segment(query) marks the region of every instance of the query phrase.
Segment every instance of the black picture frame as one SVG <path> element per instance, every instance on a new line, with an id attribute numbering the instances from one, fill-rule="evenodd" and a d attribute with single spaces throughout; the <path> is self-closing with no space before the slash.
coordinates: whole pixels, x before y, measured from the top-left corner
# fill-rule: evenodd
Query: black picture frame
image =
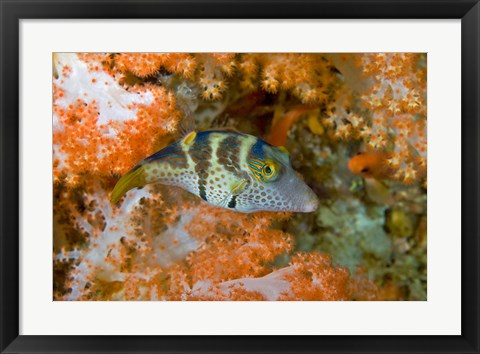
<path id="1" fill-rule="evenodd" d="M 1 288 L 0 311 L 0 353 L 87 353 L 100 352 L 125 353 L 129 352 L 170 353 L 176 352 L 189 353 L 263 353 L 270 352 L 293 353 L 351 353 L 356 352 L 437 353 L 479 353 L 479 235 L 478 231 L 479 133 L 479 80 L 480 6 L 477 0 L 303 0 L 233 0 L 140 0 L 91 1 L 85 0 L 45 0 L 31 1 L 0 0 L 1 24 L 0 63 L 1 71 L 0 120 L 1 138 L 0 183 L 1 206 L 0 215 Z M 163 18 L 248 18 L 289 18 L 308 19 L 314 18 L 427 19 L 461 19 L 462 141 L 462 244 L 461 248 L 462 286 L 461 335 L 457 336 L 39 336 L 19 335 L 19 33 L 19 19 L 78 19 L 82 18 L 103 19 L 134 18 L 142 19 Z"/>

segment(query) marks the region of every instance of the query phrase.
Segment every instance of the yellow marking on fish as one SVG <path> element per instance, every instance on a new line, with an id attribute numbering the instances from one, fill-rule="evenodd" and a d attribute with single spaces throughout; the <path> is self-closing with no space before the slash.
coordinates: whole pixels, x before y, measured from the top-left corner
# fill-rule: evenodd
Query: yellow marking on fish
<path id="1" fill-rule="evenodd" d="M 183 138 L 183 144 L 188 146 L 192 145 L 191 144 L 194 140 L 197 134 L 195 131 L 193 131 L 191 132 Z"/>
<path id="2" fill-rule="evenodd" d="M 231 187 L 231 194 L 236 195 L 236 194 L 240 194 L 244 189 L 248 182 L 248 181 L 243 179 L 234 183 Z"/>

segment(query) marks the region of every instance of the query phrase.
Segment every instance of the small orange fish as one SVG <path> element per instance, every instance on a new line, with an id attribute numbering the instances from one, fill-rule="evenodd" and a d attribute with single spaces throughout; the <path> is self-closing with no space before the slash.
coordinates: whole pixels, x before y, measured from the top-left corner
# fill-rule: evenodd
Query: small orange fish
<path id="1" fill-rule="evenodd" d="M 365 178 L 386 179 L 390 178 L 394 172 L 390 166 L 389 168 L 387 161 L 390 157 L 390 154 L 383 152 L 366 152 L 364 153 L 359 153 L 355 156 L 350 159 L 348 163 L 348 167 L 352 173 Z"/>
<path id="2" fill-rule="evenodd" d="M 390 154 L 383 152 L 367 152 L 363 153 L 359 153 L 348 161 L 348 167 L 352 173 L 353 173 L 364 178 L 366 191 L 370 199 L 380 204 L 387 204 L 390 198 L 390 193 L 389 189 L 381 180 L 387 179 L 393 175 L 394 171 L 388 166 L 387 161 L 390 157 Z"/>

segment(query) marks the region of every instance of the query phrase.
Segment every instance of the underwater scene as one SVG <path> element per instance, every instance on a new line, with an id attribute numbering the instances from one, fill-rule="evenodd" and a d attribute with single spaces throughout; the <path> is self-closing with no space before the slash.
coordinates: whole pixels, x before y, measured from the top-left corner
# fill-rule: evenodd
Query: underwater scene
<path id="1" fill-rule="evenodd" d="M 347 300 L 427 300 L 427 55 L 423 53 L 53 53 L 53 301 L 124 301 Z"/>

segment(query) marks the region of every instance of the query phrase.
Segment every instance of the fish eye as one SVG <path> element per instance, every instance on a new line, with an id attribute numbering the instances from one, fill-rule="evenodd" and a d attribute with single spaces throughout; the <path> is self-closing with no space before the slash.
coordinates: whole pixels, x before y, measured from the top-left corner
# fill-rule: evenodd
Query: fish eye
<path id="1" fill-rule="evenodd" d="M 249 159 L 249 168 L 252 173 L 257 180 L 264 183 L 268 182 L 272 182 L 276 180 L 282 170 L 282 166 L 276 162 L 271 160 Z"/>
<path id="2" fill-rule="evenodd" d="M 271 181 L 275 180 L 278 175 L 279 167 L 275 162 L 269 162 L 271 161 L 264 163 L 261 173 L 263 177 L 263 182 Z"/>
<path id="3" fill-rule="evenodd" d="M 368 173 L 370 171 L 369 167 L 365 167 L 359 172 L 364 173 Z"/>

